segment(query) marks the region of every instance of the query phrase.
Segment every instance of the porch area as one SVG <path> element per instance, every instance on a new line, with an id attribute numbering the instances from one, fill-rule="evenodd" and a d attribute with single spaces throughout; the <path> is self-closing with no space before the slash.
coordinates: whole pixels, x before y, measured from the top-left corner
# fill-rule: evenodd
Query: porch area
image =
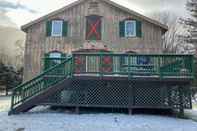
<path id="1" fill-rule="evenodd" d="M 173 79 L 182 80 L 186 79 L 191 80 L 194 78 L 194 70 L 193 55 L 170 55 L 164 54 L 160 55 L 156 54 L 149 55 L 145 54 L 119 54 L 98 52 L 96 53 L 72 53 L 72 75 L 75 77 L 86 77 L 99 78 L 103 78 L 107 77 L 115 79 L 115 78 L 130 79 L 152 78 L 155 79 Z M 67 58 L 66 57 L 60 58 L 51 58 L 47 57 L 49 58 L 44 58 L 44 71 L 63 61 Z M 59 69 L 56 75 L 60 75 L 64 69 Z M 56 74 L 52 74 L 53 76 Z"/>
<path id="2" fill-rule="evenodd" d="M 73 71 L 71 84 L 66 86 L 61 93 L 58 92 L 46 100 L 43 104 L 46 105 L 73 107 L 115 108 L 124 108 L 129 109 L 130 113 L 135 108 L 164 109 L 182 109 L 192 109 L 190 85 L 194 77 L 193 55 L 153 55 L 123 54 L 105 53 L 99 52 L 101 53 L 76 53 L 72 54 L 72 68 L 70 69 L 72 73 Z M 57 70 L 56 75 L 53 74 L 46 77 L 48 81 L 52 81 L 55 77 L 60 75 L 62 71 L 69 72 L 68 70 L 64 70 L 64 65 Z M 45 62 L 49 66 L 57 62 L 61 63 L 62 59 L 67 59 L 65 58 L 58 59 L 50 58 L 46 58 Z"/>
<path id="3" fill-rule="evenodd" d="M 191 91 L 190 87 L 194 77 L 194 59 L 192 55 L 157 55 L 133 54 L 129 53 L 125 54 L 103 53 L 104 52 L 94 53 L 76 53 L 76 52 L 71 55 L 63 55 L 64 57 L 44 57 L 43 71 L 40 75 L 29 81 L 17 87 L 13 90 L 11 109 L 10 114 L 15 114 L 21 112 L 25 112 L 38 105 L 45 105 L 69 107 L 75 107 L 78 112 L 80 107 L 112 108 L 124 108 L 128 109 L 129 113 L 132 113 L 132 109 L 138 108 L 163 109 L 179 109 L 182 115 L 185 109 L 192 109 L 191 96 Z M 58 56 L 57 54 L 52 56 Z"/>

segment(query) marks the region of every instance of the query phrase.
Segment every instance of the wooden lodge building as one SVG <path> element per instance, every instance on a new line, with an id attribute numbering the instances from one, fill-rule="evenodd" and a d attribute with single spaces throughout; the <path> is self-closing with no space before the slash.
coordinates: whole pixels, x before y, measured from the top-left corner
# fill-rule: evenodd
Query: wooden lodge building
<path id="1" fill-rule="evenodd" d="M 162 37 L 168 29 L 167 26 L 109 0 L 79 0 L 75 2 L 49 14 L 27 24 L 22 26 L 22 30 L 27 33 L 26 40 L 24 72 L 24 83 L 13 90 L 12 103 L 10 114 L 16 114 L 21 112 L 25 112 L 38 105 L 46 105 L 70 107 L 76 107 L 77 111 L 81 107 L 126 108 L 131 113 L 132 109 L 139 108 L 145 108 L 180 109 L 182 114 L 184 108 L 191 108 L 191 104 L 190 85 L 194 77 L 193 55 L 184 55 L 162 54 Z"/>

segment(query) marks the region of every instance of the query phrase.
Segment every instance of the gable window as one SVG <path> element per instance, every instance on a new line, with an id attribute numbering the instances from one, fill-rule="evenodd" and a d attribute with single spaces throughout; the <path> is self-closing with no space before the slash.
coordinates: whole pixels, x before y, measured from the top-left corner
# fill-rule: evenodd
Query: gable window
<path id="1" fill-rule="evenodd" d="M 124 20 L 120 22 L 119 25 L 119 29 L 120 37 L 127 37 L 125 38 L 130 37 L 142 37 L 142 25 L 141 21 L 135 20 Z"/>
<path id="2" fill-rule="evenodd" d="M 86 40 L 101 40 L 101 25 L 102 21 L 101 20 L 101 16 L 93 15 L 89 16 L 87 16 L 86 19 L 87 19 L 86 24 Z"/>
<path id="3" fill-rule="evenodd" d="M 46 28 L 46 36 L 50 36 L 57 37 L 67 36 L 68 28 L 68 22 L 63 20 L 50 20 L 52 21 L 47 21 Z"/>
<path id="4" fill-rule="evenodd" d="M 61 20 L 53 20 L 52 23 L 52 29 L 51 36 L 62 36 L 62 35 L 63 21 Z"/>
<path id="5" fill-rule="evenodd" d="M 136 35 L 136 21 L 130 20 L 129 21 L 125 21 L 125 37 L 135 37 Z"/>

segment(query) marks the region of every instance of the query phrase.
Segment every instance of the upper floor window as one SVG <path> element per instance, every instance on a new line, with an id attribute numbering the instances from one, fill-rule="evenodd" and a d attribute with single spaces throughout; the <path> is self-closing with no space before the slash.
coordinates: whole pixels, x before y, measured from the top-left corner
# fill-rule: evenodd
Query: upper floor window
<path id="1" fill-rule="evenodd" d="M 51 36 L 56 37 L 67 36 L 68 28 L 68 22 L 63 20 L 50 20 L 52 21 L 47 21 L 46 28 L 46 36 Z"/>
<path id="2" fill-rule="evenodd" d="M 54 20 L 53 19 L 52 24 L 51 36 L 62 36 L 63 25 L 63 21 L 61 20 Z"/>
<path id="3" fill-rule="evenodd" d="M 128 37 L 135 37 L 136 35 L 136 21 L 130 20 L 126 21 L 125 22 L 125 36 Z"/>
<path id="4" fill-rule="evenodd" d="M 135 20 L 124 20 L 120 22 L 119 25 L 119 29 L 120 37 L 142 37 L 142 25 L 141 21 Z"/>
<path id="5" fill-rule="evenodd" d="M 90 15 L 92 16 L 87 16 L 86 29 L 86 40 L 101 40 L 101 25 L 102 21 L 101 18 L 103 17 L 95 15 Z"/>

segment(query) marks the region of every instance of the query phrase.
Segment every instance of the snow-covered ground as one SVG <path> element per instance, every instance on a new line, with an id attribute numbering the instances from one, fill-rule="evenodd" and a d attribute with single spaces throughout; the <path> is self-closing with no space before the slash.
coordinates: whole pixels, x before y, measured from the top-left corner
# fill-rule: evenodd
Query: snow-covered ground
<path id="1" fill-rule="evenodd" d="M 23 114 L 10 116 L 6 115 L 9 108 L 9 97 L 0 97 L 0 131 L 197 131 L 197 123 L 191 120 L 186 120 L 169 117 L 162 116 L 142 115 L 131 115 L 133 116 L 122 114 L 85 114 L 79 115 L 66 113 L 62 113 L 46 112 L 47 109 L 42 107 L 35 109 L 38 110 L 39 108 L 39 112 L 34 112 Z"/>
<path id="2" fill-rule="evenodd" d="M 192 109 L 194 110 L 186 110 L 185 112 L 185 116 L 186 116 L 191 119 L 197 122 L 197 109 Z"/>
<path id="3" fill-rule="evenodd" d="M 9 110 L 10 104 L 10 100 L 11 98 L 7 96 L 0 96 L 0 112 Z M 0 131 L 1 131 L 1 130 L 0 129 Z"/>

